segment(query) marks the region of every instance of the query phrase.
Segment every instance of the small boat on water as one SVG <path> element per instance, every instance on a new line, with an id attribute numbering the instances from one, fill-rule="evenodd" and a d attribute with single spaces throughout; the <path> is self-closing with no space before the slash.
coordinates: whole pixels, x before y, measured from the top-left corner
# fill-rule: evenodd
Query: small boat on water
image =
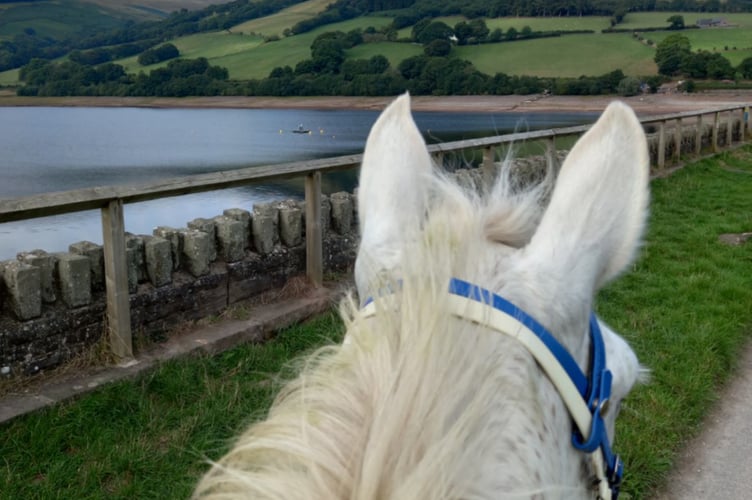
<path id="1" fill-rule="evenodd" d="M 304 128 L 302 123 L 300 124 L 299 124 L 298 128 L 293 130 L 292 132 L 294 133 L 303 134 L 308 134 L 312 132 L 308 129 L 306 129 Z"/>

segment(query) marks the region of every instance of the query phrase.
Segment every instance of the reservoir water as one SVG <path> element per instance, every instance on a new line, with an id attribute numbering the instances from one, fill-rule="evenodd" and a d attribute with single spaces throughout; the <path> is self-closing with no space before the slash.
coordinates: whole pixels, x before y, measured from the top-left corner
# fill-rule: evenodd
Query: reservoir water
<path id="1" fill-rule="evenodd" d="M 362 152 L 368 132 L 378 115 L 377 111 L 349 110 L 169 109 L 131 108 L 20 107 L 0 108 L 0 199 L 97 186 L 147 183 L 161 179 L 247 167 L 343 155 Z M 138 234 L 151 234 L 153 228 L 160 225 L 183 227 L 195 217 L 214 217 L 227 208 L 251 209 L 254 203 L 302 196 L 302 180 L 282 183 L 250 186 L 126 205 L 125 216 L 126 230 Z M 591 113 L 539 114 L 417 112 L 414 118 L 428 143 L 588 123 L 597 117 Z M 16 253 L 40 248 L 50 252 L 67 250 L 69 244 L 83 240 L 102 243 L 99 211 L 89 211 L 0 224 L 0 260 L 15 258 Z M 326 177 L 324 184 L 325 193 L 354 188 L 357 173 L 353 172 Z M 311 134 L 291 133 L 301 125 Z"/>

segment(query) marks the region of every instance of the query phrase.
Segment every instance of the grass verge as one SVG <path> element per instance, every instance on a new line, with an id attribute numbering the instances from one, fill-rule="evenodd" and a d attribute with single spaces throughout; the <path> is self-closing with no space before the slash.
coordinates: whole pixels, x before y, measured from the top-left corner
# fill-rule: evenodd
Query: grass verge
<path id="1" fill-rule="evenodd" d="M 290 374 L 288 361 L 323 342 L 340 340 L 342 326 L 331 312 L 305 324 L 285 330 L 274 340 L 263 345 L 246 345 L 213 357 L 195 357 L 164 363 L 156 370 L 135 380 L 114 384 L 83 398 L 14 420 L 0 427 L 0 498 L 187 498 L 206 465 L 206 455 L 216 458 L 225 450 L 229 439 L 243 429 L 253 417 L 263 413 L 271 402 L 279 372 Z"/>
<path id="2" fill-rule="evenodd" d="M 752 147 L 747 147 L 695 163 L 669 177 L 652 182 L 652 212 L 646 244 L 641 257 L 630 272 L 600 294 L 598 313 L 618 331 L 623 332 L 643 363 L 652 370 L 652 382 L 635 390 L 624 405 L 617 426 L 617 447 L 626 462 L 625 492 L 636 498 L 649 498 L 669 471 L 682 445 L 699 430 L 702 418 L 717 397 L 720 389 L 736 368 L 738 354 L 752 333 L 752 290 L 749 277 L 752 266 L 752 249 L 749 245 L 733 247 L 720 243 L 717 236 L 724 233 L 738 233 L 752 230 Z"/>
<path id="3" fill-rule="evenodd" d="M 683 443 L 699 430 L 701 419 L 736 366 L 736 356 L 751 332 L 752 288 L 748 286 L 752 256 L 749 246 L 731 247 L 718 242 L 718 234 L 750 231 L 752 224 L 752 146 L 699 162 L 652 184 L 652 211 L 645 249 L 631 271 L 600 294 L 597 308 L 602 317 L 626 336 L 644 363 L 653 370 L 652 382 L 636 389 L 622 409 L 616 446 L 626 460 L 625 498 L 646 498 L 662 482 Z M 0 427 L 0 498 L 186 498 L 205 467 L 205 456 L 216 458 L 224 452 L 230 439 L 267 408 L 275 390 L 276 373 L 290 373 L 288 360 L 326 341 L 339 340 L 342 326 L 333 314 L 326 314 L 307 324 L 286 330 L 268 344 L 243 346 L 214 357 L 192 358 L 166 363 L 152 373 L 132 381 L 115 384 L 79 400 L 22 417 Z"/>

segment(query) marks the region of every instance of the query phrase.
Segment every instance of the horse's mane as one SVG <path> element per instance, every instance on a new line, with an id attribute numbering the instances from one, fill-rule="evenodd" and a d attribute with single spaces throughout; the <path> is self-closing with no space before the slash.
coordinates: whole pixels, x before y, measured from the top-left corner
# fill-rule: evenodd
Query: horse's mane
<path id="1" fill-rule="evenodd" d="M 516 403 L 529 404 L 535 391 L 518 389 L 529 383 L 528 373 L 503 368 L 511 356 L 519 356 L 519 348 L 510 341 L 501 355 L 499 338 L 472 323 L 451 318 L 445 306 L 447 281 L 453 276 L 480 281 L 487 271 L 478 266 L 478 255 L 488 251 L 489 241 L 519 248 L 529 240 L 538 223 L 550 188 L 552 175 L 546 175 L 541 183 L 521 186 L 511 167 L 502 169 L 489 197 L 465 191 L 444 175 L 426 179 L 432 186 L 426 217 L 421 221 L 405 221 L 405 232 L 414 236 L 404 249 L 399 283 L 382 283 L 393 292 L 377 303 L 377 316 L 365 319 L 351 295 L 339 307 L 347 328 L 348 343 L 322 347 L 305 360 L 300 375 L 284 387 L 271 408 L 267 420 L 253 424 L 200 482 L 195 496 L 218 498 L 319 499 L 432 498 L 489 498 L 498 496 L 501 479 L 488 473 L 487 464 L 504 462 L 505 458 L 493 456 Z M 505 490 L 512 496 L 534 494 L 530 482 L 520 482 L 518 491 Z M 511 450 L 521 443 L 508 443 Z"/>

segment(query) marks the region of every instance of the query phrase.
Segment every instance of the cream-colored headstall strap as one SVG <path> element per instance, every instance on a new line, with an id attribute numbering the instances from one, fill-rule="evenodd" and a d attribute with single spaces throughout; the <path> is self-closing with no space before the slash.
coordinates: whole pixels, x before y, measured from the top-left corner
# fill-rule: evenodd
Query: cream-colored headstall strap
<path id="1" fill-rule="evenodd" d="M 580 433 L 586 436 L 591 432 L 592 416 L 584 400 L 569 376 L 544 343 L 525 325 L 515 318 L 482 302 L 449 293 L 448 307 L 451 313 L 459 318 L 468 320 L 513 338 L 520 342 L 531 354 L 556 388 L 569 411 Z M 606 475 L 603 457 L 599 449 L 589 454 L 594 472 L 598 480 L 599 499 L 611 500 L 612 494 Z M 361 318 L 373 317 L 379 307 L 394 308 L 394 295 L 387 295 L 368 303 L 361 311 Z M 377 307 L 377 301 L 383 302 Z"/>

